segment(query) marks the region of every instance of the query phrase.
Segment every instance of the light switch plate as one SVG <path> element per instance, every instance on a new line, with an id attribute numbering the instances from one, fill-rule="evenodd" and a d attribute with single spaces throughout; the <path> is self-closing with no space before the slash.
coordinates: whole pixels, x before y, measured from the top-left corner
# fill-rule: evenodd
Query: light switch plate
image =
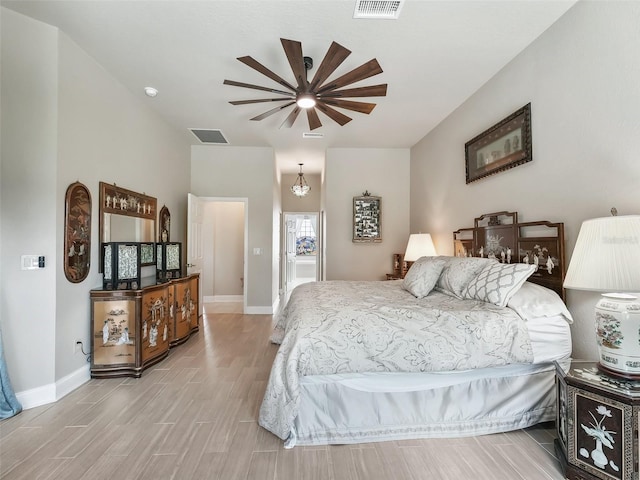
<path id="1" fill-rule="evenodd" d="M 45 264 L 45 257 L 41 255 L 21 255 L 21 270 L 33 270 L 41 268 L 44 268 Z"/>

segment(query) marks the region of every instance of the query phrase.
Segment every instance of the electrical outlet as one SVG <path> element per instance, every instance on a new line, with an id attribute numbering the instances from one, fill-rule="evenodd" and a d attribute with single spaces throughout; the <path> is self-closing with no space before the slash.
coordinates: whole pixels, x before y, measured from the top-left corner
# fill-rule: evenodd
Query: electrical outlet
<path id="1" fill-rule="evenodd" d="M 76 339 L 74 343 L 74 354 L 82 351 L 82 349 L 83 345 L 81 340 L 80 339 Z"/>

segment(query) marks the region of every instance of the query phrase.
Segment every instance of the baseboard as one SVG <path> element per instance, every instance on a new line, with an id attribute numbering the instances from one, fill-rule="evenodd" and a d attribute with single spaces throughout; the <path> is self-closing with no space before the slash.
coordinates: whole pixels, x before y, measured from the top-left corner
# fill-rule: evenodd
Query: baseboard
<path id="1" fill-rule="evenodd" d="M 278 296 L 271 307 L 267 306 L 251 307 L 249 306 L 245 307 L 245 314 L 267 314 L 272 315 L 277 312 L 279 307 L 280 301 L 280 296 Z"/>
<path id="2" fill-rule="evenodd" d="M 203 296 L 203 303 L 222 302 L 243 302 L 243 295 L 216 295 L 212 296 Z"/>
<path id="3" fill-rule="evenodd" d="M 273 310 L 272 307 L 268 306 L 259 306 L 255 307 L 247 306 L 244 313 L 250 315 L 256 315 L 273 314 Z"/>
<path id="4" fill-rule="evenodd" d="M 87 364 L 68 375 L 62 378 L 55 383 L 20 392 L 16 392 L 16 397 L 21 404 L 23 409 L 25 410 L 55 402 L 68 394 L 90 380 L 90 366 Z"/>
<path id="5" fill-rule="evenodd" d="M 61 379 L 56 382 L 56 396 L 58 400 L 70 393 L 91 379 L 90 370 L 90 365 L 87 361 L 87 364 Z"/>
<path id="6" fill-rule="evenodd" d="M 49 384 L 44 386 L 39 387 L 20 392 L 16 392 L 16 397 L 22 406 L 23 409 L 25 410 L 52 403 L 56 401 L 55 384 Z"/>

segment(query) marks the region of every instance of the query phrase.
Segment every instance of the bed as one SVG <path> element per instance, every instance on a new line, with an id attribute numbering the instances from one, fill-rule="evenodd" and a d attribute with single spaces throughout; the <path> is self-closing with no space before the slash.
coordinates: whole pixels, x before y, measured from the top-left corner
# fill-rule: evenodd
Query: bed
<path id="1" fill-rule="evenodd" d="M 475 218 L 474 226 L 454 232 L 454 257 L 423 257 L 413 264 L 404 279 L 389 281 L 338 281 L 314 282 L 296 287 L 285 307 L 277 316 L 271 341 L 280 344 L 260 410 L 259 424 L 285 441 L 285 448 L 300 445 L 344 444 L 419 438 L 471 436 L 520 429 L 555 418 L 554 361 L 567 368 L 571 354 L 570 315 L 563 302 L 562 281 L 564 277 L 563 223 L 541 222 L 518 223 L 516 212 L 500 212 Z"/>

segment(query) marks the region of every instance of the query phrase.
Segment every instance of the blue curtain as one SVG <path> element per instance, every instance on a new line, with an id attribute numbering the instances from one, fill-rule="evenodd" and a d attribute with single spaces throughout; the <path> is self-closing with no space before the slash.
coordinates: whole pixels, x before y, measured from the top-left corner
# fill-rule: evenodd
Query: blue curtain
<path id="1" fill-rule="evenodd" d="M 23 409 L 16 397 L 10 382 L 4 356 L 1 334 L 0 330 L 0 419 L 8 418 L 18 413 Z"/>

